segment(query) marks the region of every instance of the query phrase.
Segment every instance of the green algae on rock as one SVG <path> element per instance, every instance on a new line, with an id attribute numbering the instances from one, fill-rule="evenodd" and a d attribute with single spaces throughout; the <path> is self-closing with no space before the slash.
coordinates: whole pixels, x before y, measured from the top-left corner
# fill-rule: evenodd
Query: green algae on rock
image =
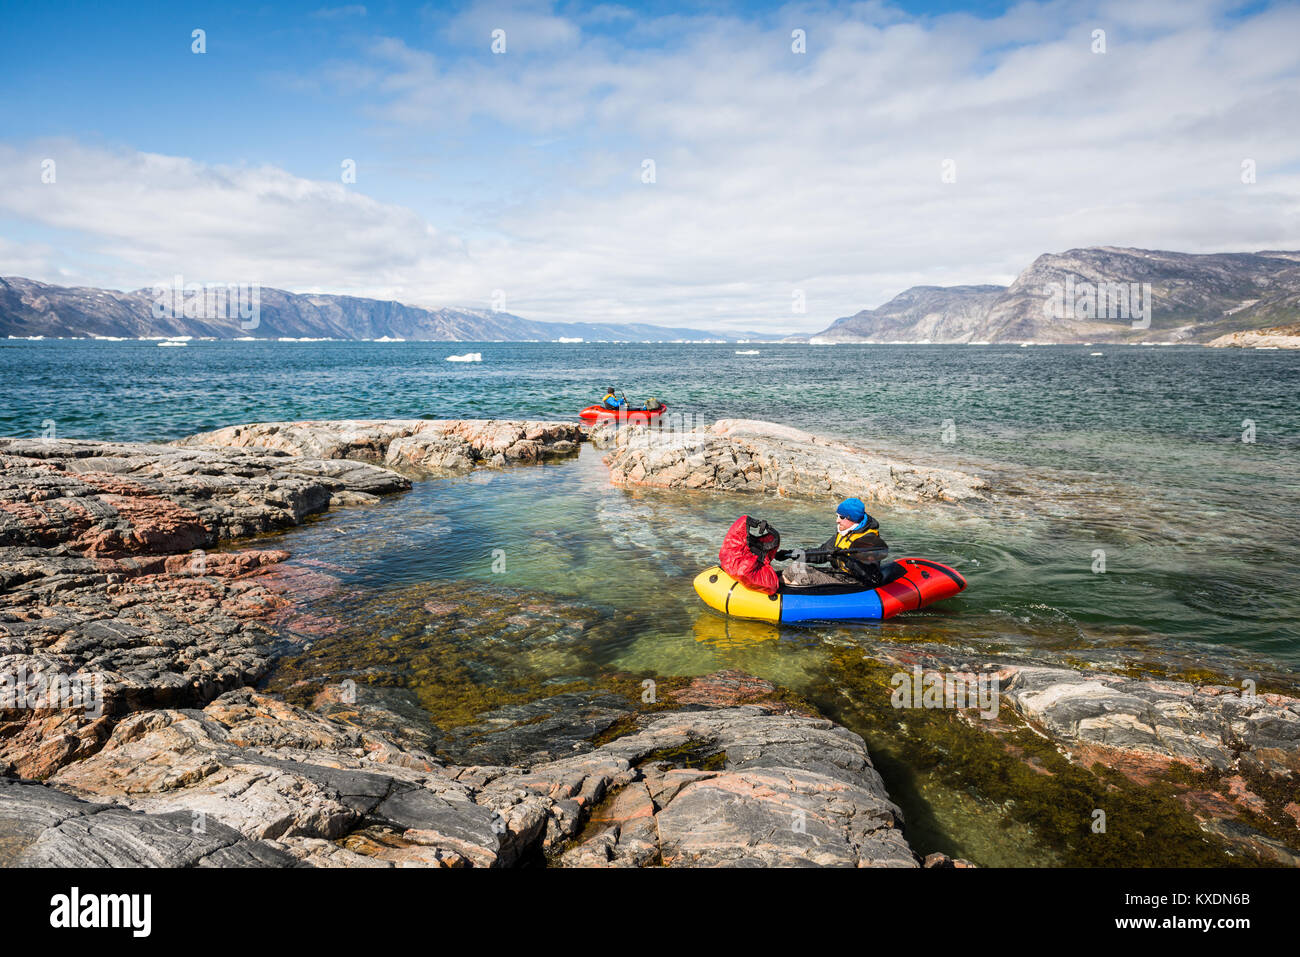
<path id="1" fill-rule="evenodd" d="M 856 649 L 839 648 L 828 661 L 836 676 L 824 692 L 810 695 L 814 702 L 865 737 L 894 797 L 909 815 L 911 840 L 922 854 L 932 845 L 948 853 L 991 863 L 986 855 L 1006 852 L 1014 863 L 1016 844 L 1040 848 L 1023 863 L 1048 854 L 1052 862 L 1068 866 L 1171 866 L 1210 867 L 1281 863 L 1285 850 L 1226 841 L 1191 810 L 1185 796 L 1196 787 L 1179 771 L 1136 780 L 1099 762 L 1085 768 L 1008 707 L 993 721 L 984 721 L 950 709 L 896 709 L 891 703 L 898 663 L 878 661 Z M 966 793 L 974 803 L 995 810 L 1008 847 L 980 852 L 951 842 L 940 830 L 927 832 L 927 779 L 940 780 L 943 788 Z M 1099 810 L 1104 812 L 1104 830 L 1096 830 Z M 1300 843 L 1291 833 L 1291 847 Z"/>

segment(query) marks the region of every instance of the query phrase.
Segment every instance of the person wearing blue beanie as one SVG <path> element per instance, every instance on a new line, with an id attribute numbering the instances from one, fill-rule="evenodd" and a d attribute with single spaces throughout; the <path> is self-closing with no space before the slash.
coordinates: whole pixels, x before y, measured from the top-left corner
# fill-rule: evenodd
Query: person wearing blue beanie
<path id="1" fill-rule="evenodd" d="M 868 514 L 861 499 L 854 497 L 843 500 L 836 508 L 836 533 L 818 548 L 803 553 L 803 561 L 787 567 L 780 573 L 784 584 L 799 587 L 811 587 L 823 585 L 864 585 L 875 588 L 884 581 L 879 564 L 887 553 L 887 547 L 880 535 L 878 522 Z M 785 559 L 797 556 L 797 552 L 782 550 L 776 557 Z M 830 569 L 808 568 L 813 564 L 830 564 Z"/>
<path id="2" fill-rule="evenodd" d="M 846 531 L 856 531 L 864 528 L 869 520 L 864 503 L 859 498 L 847 498 L 840 503 L 836 510 L 837 518 L 849 519 L 853 526 Z M 836 529 L 842 532 L 845 529 Z"/>

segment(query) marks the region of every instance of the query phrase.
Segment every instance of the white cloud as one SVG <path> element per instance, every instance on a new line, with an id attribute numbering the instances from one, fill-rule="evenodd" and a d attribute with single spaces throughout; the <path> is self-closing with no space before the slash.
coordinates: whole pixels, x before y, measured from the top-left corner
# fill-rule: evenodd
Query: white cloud
<path id="1" fill-rule="evenodd" d="M 46 276 L 53 278 L 60 275 L 56 257 L 53 249 L 48 243 L 22 243 L 0 237 L 0 276 L 21 276 L 25 277 Z"/>
<path id="2" fill-rule="evenodd" d="M 533 53 L 552 50 L 575 44 L 580 38 L 580 29 L 574 21 L 554 14 L 546 2 L 520 0 L 514 3 L 494 3 L 476 2 L 469 5 L 445 23 L 445 33 L 452 41 L 478 47 L 485 53 L 490 52 L 494 31 L 505 31 L 507 53 Z"/>
<path id="3" fill-rule="evenodd" d="M 87 147 L 72 141 L 50 141 L 24 149 L 0 145 L 0 211 L 67 234 L 84 262 L 85 281 L 103 279 L 140 286 L 180 273 L 199 281 L 256 282 L 293 289 L 324 284 L 345 291 L 403 287 L 416 275 L 431 275 L 430 289 L 468 267 L 462 242 L 441 234 L 407 208 L 377 202 L 345 185 L 306 180 L 270 166 L 246 167 L 212 166 L 185 158 Z M 0 271 L 19 274 L 25 262 L 9 248 L 0 247 Z M 40 173 L 42 158 L 55 160 L 55 183 L 43 183 Z"/>
<path id="4" fill-rule="evenodd" d="M 731 324 L 734 328 L 814 329 L 916 284 L 979 283 L 1011 277 L 1041 252 L 1086 245 L 1131 245 L 1202 252 L 1300 246 L 1300 67 L 1294 54 L 1300 9 L 1283 5 L 1247 18 L 1222 18 L 1223 3 L 1055 3 L 1018 5 L 994 20 L 954 14 L 907 21 L 893 8 L 871 3 L 838 12 L 822 5 L 785 7 L 763 24 L 720 17 L 663 17 L 637 22 L 634 48 L 583 31 L 583 23 L 625 22 L 623 7 L 567 18 L 538 3 L 506 9 L 477 4 L 443 25 L 446 36 L 484 54 L 446 60 L 397 38 L 376 38 L 358 63 L 334 64 L 318 79 L 376 116 L 393 142 L 436 129 L 459 135 L 484 118 L 515 132 L 521 144 L 560 144 L 543 161 L 522 146 L 483 171 L 503 178 L 456 200 L 485 239 L 461 245 L 404 208 L 269 167 L 224 168 L 171 157 L 98 153 L 68 144 L 72 161 L 85 167 L 50 194 L 36 182 L 19 186 L 5 168 L 40 151 L 0 151 L 0 210 L 94 238 L 90 246 L 138 273 L 262 272 L 264 282 L 438 302 L 482 303 L 494 288 L 505 289 L 510 310 L 537 318 Z M 509 54 L 486 53 L 493 24 L 508 30 Z M 1247 157 L 1258 162 L 1258 183 L 1242 185 L 1239 164 Z M 790 29 L 807 30 L 808 55 L 790 53 Z M 657 183 L 639 182 L 643 158 L 656 161 Z M 1107 30 L 1107 54 L 1090 52 L 1095 28 Z M 806 291 L 808 314 L 790 312 L 794 289 Z M 956 161 L 957 182 L 939 179 L 943 160 Z"/>

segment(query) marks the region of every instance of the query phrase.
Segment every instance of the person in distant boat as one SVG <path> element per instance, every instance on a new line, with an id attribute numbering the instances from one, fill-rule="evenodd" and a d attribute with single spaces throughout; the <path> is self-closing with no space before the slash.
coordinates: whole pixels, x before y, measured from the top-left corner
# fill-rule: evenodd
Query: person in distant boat
<path id="1" fill-rule="evenodd" d="M 821 547 L 802 553 L 802 560 L 783 569 L 781 575 L 783 584 L 799 587 L 826 585 L 864 585 L 877 588 L 883 581 L 880 564 L 888 549 L 880 534 L 878 522 L 866 512 L 864 503 L 859 498 L 847 498 L 836 509 L 836 532 Z M 774 557 L 783 560 L 801 557 L 797 550 L 781 550 Z M 808 565 L 829 564 L 829 569 L 812 568 Z"/>
<path id="2" fill-rule="evenodd" d="M 608 387 L 602 402 L 603 407 L 610 410 L 617 410 L 629 407 L 628 406 L 627 400 L 618 396 L 614 387 Z"/>

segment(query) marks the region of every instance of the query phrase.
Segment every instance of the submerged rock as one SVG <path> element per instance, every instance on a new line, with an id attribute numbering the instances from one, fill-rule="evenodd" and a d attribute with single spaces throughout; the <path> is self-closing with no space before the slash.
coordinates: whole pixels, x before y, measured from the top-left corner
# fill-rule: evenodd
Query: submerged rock
<path id="1" fill-rule="evenodd" d="M 480 715 L 475 723 L 459 727 L 438 742 L 438 753 L 458 763 L 495 764 L 537 763 L 592 749 L 591 739 L 609 728 L 628 714 L 627 701 L 620 696 L 594 691 L 573 691 L 519 704 L 506 705 Z"/>
<path id="2" fill-rule="evenodd" d="M 1242 769 L 1289 779 L 1300 774 L 1300 699 L 1282 694 L 1246 692 L 1239 688 L 1128 676 L 1100 671 L 1090 672 L 1038 663 L 952 658 L 917 650 L 909 652 L 877 652 L 871 657 L 905 666 L 902 676 L 911 678 L 911 669 L 920 669 L 922 675 L 942 675 L 949 683 L 965 685 L 964 699 L 972 712 L 981 708 L 979 687 L 991 693 L 991 718 L 1007 706 L 1048 738 L 1077 751 L 1088 762 L 1121 762 L 1126 773 L 1137 774 L 1144 768 L 1161 771 L 1174 764 L 1226 773 Z"/>
<path id="3" fill-rule="evenodd" d="M 954 470 L 903 464 L 874 452 L 773 423 L 751 420 L 730 419 L 684 431 L 672 431 L 649 426 L 632 426 L 621 429 L 612 439 L 613 449 L 605 458 L 614 484 L 755 493 L 821 499 L 855 496 L 879 503 L 957 502 L 984 498 L 990 487 L 985 479 Z"/>
<path id="4" fill-rule="evenodd" d="M 580 674 L 599 635 L 624 627 L 627 619 L 587 602 L 561 599 L 541 592 L 506 587 L 485 582 L 461 581 L 452 588 L 439 580 L 385 590 L 382 594 L 346 594 L 318 606 L 340 622 L 330 634 L 278 658 L 265 678 L 265 687 L 298 703 L 320 708 L 323 694 L 337 706 L 338 688 L 345 681 L 368 690 L 357 706 L 374 707 L 369 691 L 404 692 L 424 710 L 427 734 L 440 733 L 437 729 L 456 729 L 456 740 L 442 740 L 441 746 L 455 750 L 471 746 L 476 733 L 467 728 L 484 720 L 482 716 L 509 706 L 526 706 L 569 689 L 558 687 L 554 676 Z M 535 728 L 521 736 L 547 746 Z M 479 757 L 472 760 L 506 761 L 505 757 Z M 562 719 L 579 720 L 562 707 Z M 528 721 L 542 720 L 535 707 Z M 558 723 L 547 727 L 559 734 Z"/>
<path id="5" fill-rule="evenodd" d="M 1005 667 L 1002 691 L 1019 713 L 1058 740 L 1077 744 L 1226 771 L 1242 766 L 1281 776 L 1300 775 L 1300 699 L 1274 694 L 1244 694 L 1240 688 L 1197 686 L 1180 682 L 1137 679 L 1111 674 L 1087 674 L 1063 668 Z"/>
<path id="6" fill-rule="evenodd" d="M 1291 812 L 1300 768 L 1300 699 L 1282 694 L 1246 691 L 1241 688 L 1073 669 L 1039 661 L 1005 661 L 957 656 L 945 650 L 917 649 L 868 652 L 860 660 L 877 670 L 874 709 L 885 725 L 923 725 L 928 715 L 951 715 L 959 725 L 1005 744 L 1005 758 L 1024 763 L 1031 772 L 1014 792 L 1015 803 L 1028 806 L 1040 781 L 1046 794 L 1063 769 L 1045 766 L 1063 760 L 1087 781 L 1065 789 L 1072 800 L 1097 802 L 1073 809 L 1076 825 L 1098 807 L 1125 814 L 1122 826 L 1141 830 L 1137 814 L 1150 814 L 1150 827 L 1182 826 L 1185 842 L 1198 830 L 1216 839 L 1223 862 L 1235 855 L 1262 862 L 1293 865 L 1300 861 L 1300 820 Z M 986 799 L 1002 800 L 1001 779 L 996 775 Z M 939 746 L 973 753 L 971 746 L 948 743 Z M 1123 781 L 1129 797 L 1115 794 L 1116 782 Z M 1177 825 L 1172 816 L 1176 812 L 1189 826 Z"/>

